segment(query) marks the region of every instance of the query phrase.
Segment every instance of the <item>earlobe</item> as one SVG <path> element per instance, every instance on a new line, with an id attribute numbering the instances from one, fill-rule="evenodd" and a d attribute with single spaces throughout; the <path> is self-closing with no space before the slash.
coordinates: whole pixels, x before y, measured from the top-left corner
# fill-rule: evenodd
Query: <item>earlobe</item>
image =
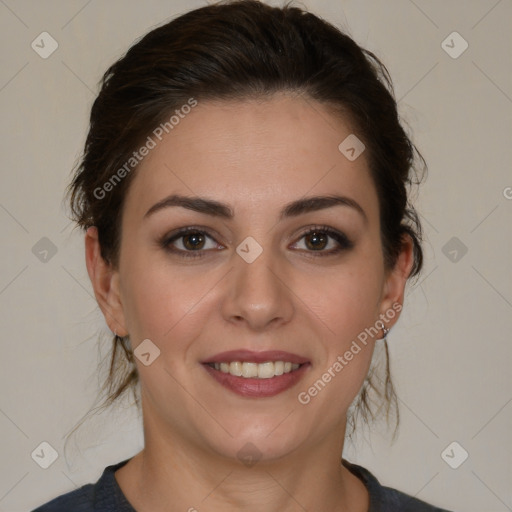
<path id="1" fill-rule="evenodd" d="M 389 329 L 397 321 L 404 302 L 405 287 L 414 263 L 414 245 L 410 235 L 404 235 L 402 249 L 397 259 L 395 266 L 388 274 L 384 287 L 384 291 L 381 303 L 381 315 L 393 318 L 385 325 Z M 386 315 L 390 310 L 394 310 L 392 315 Z"/>
<path id="2" fill-rule="evenodd" d="M 126 336 L 128 333 L 125 326 L 124 314 L 120 297 L 119 286 L 119 273 L 113 269 L 111 265 L 105 261 L 101 255 L 101 247 L 99 241 L 97 228 L 92 226 L 87 229 L 85 236 L 85 253 L 87 270 L 92 284 L 97 302 L 104 315 L 107 324 L 111 330 L 120 336 Z"/>

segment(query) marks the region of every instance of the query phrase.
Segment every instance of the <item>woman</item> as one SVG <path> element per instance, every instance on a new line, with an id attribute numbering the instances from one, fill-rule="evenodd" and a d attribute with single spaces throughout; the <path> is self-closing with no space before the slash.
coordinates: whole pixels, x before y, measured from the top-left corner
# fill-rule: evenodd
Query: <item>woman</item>
<path id="1" fill-rule="evenodd" d="M 295 7 L 273 8 L 256 1 L 234 1 L 194 10 L 149 33 L 107 71 L 93 109 L 84 155 L 71 186 L 71 205 L 77 224 L 85 229 L 86 264 L 96 297 L 114 337 L 113 363 L 121 347 L 133 369 L 121 379 L 113 373 L 121 383 L 111 399 L 140 382 L 145 446 L 136 456 L 106 468 L 100 480 L 50 501 L 36 512 L 64 510 L 99 511 L 293 511 L 426 511 L 443 510 L 381 485 L 369 471 L 341 458 L 353 401 L 364 416 L 370 391 L 383 384 L 385 398 L 393 395 L 388 373 L 381 382 L 371 369 L 372 355 L 399 317 L 407 280 L 420 272 L 422 265 L 421 230 L 417 215 L 408 202 L 406 189 L 414 171 L 415 149 L 399 122 L 387 71 L 377 58 L 328 23 Z"/>

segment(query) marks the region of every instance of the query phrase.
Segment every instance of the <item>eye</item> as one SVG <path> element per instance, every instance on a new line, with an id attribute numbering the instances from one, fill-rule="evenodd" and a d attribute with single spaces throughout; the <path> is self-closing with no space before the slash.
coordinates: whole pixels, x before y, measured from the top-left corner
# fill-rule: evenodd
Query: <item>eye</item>
<path id="1" fill-rule="evenodd" d="M 160 245 L 166 250 L 184 257 L 204 257 L 203 251 L 218 248 L 219 244 L 213 243 L 208 248 L 207 239 L 214 241 L 213 237 L 205 230 L 192 226 L 190 227 L 184 228 L 169 236 L 166 236 L 161 240 Z"/>
<path id="2" fill-rule="evenodd" d="M 169 235 L 164 236 L 160 242 L 161 247 L 169 252 L 185 258 L 197 258 L 204 257 L 206 251 L 225 247 L 215 242 L 215 239 L 205 229 L 197 227 L 189 226 Z M 344 234 L 327 226 L 314 226 L 300 236 L 300 240 L 304 239 L 305 243 L 304 248 L 299 248 L 315 256 L 327 256 L 336 254 L 344 250 L 351 249 L 354 245 Z M 210 245 L 208 248 L 208 240 L 210 240 Z M 324 249 L 331 247 L 328 251 Z"/>
<path id="3" fill-rule="evenodd" d="M 353 247 L 353 243 L 342 233 L 327 226 L 315 226 L 302 234 L 300 240 L 304 239 L 305 243 L 305 251 L 315 253 L 314 256 L 327 256 L 336 254 L 344 250 L 350 249 Z M 329 250 L 323 250 L 330 245 L 331 249 Z M 331 243 L 329 245 L 329 239 L 331 239 Z"/>

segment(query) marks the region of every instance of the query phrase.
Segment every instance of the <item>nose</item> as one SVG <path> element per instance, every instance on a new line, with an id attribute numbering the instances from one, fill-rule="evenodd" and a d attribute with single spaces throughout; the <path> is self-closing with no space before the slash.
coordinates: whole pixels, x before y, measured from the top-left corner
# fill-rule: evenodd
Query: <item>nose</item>
<path id="1" fill-rule="evenodd" d="M 227 281 L 222 308 L 222 313 L 227 322 L 238 324 L 245 323 L 248 328 L 254 331 L 260 331 L 268 329 L 270 325 L 274 327 L 287 323 L 292 319 L 294 312 L 294 303 L 293 284 L 290 269 L 283 260 L 279 260 L 270 249 L 264 249 L 258 257 L 250 263 L 244 260 L 238 253 L 234 253 L 233 258 L 234 266 L 226 277 Z"/>

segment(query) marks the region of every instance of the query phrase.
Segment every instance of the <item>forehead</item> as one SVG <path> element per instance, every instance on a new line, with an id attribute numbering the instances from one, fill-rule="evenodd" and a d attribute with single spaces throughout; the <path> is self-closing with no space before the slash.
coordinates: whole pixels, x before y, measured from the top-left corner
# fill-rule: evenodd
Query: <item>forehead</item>
<path id="1" fill-rule="evenodd" d="M 339 145 L 353 133 L 348 121 L 332 114 L 328 107 L 309 99 L 281 94 L 268 99 L 236 101 L 201 101 L 187 114 L 174 119 L 173 127 L 159 139 L 152 135 L 155 145 L 137 168 L 124 207 L 139 219 L 157 201 L 172 193 L 206 196 L 235 205 L 235 215 L 251 208 L 270 213 L 279 210 L 281 205 L 307 195 L 338 193 L 352 197 L 372 216 L 377 213 L 377 198 L 364 153 L 351 162 L 340 150 Z"/>

